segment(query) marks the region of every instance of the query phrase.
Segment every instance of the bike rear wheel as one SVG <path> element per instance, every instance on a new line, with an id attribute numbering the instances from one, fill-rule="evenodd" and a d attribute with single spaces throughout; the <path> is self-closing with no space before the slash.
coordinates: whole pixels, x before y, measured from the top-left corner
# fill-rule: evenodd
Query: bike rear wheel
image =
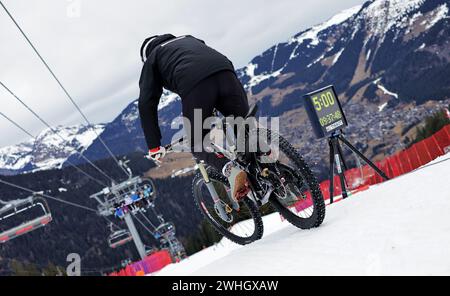
<path id="1" fill-rule="evenodd" d="M 229 191 L 229 185 L 227 179 L 221 174 L 213 169 L 209 168 L 208 171 L 210 182 L 212 182 L 218 194 L 221 201 L 226 205 L 229 210 L 226 221 L 217 213 L 211 196 L 206 186 L 206 182 L 200 173 L 193 178 L 193 195 L 197 206 L 205 218 L 213 227 L 217 232 L 237 244 L 244 245 L 251 243 L 262 238 L 263 234 L 263 222 L 258 208 L 252 200 L 246 198 L 240 202 L 240 211 L 233 210 L 228 197 Z"/>
<path id="2" fill-rule="evenodd" d="M 288 221 L 295 226 L 302 229 L 308 229 L 320 226 L 324 220 L 325 214 L 325 203 L 316 178 L 304 159 L 288 141 L 278 134 L 272 131 L 265 129 L 258 129 L 258 136 L 268 140 L 272 155 L 268 156 L 272 158 L 272 164 L 267 157 L 266 162 L 260 165 L 269 168 L 269 176 L 271 183 L 277 185 L 270 198 L 270 202 L 275 209 Z"/>

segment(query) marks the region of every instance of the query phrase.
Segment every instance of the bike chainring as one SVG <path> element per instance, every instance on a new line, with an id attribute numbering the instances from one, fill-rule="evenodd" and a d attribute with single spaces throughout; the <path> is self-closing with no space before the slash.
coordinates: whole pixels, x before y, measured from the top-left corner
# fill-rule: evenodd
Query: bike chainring
<path id="1" fill-rule="evenodd" d="M 293 199 L 307 199 L 306 193 L 301 190 L 304 186 L 302 180 L 300 180 L 294 181 L 299 178 L 294 176 L 290 173 L 287 173 L 291 176 L 285 176 L 285 172 L 281 172 L 275 164 L 271 169 L 267 168 L 263 169 L 266 173 L 266 177 L 259 177 L 258 180 L 260 187 L 264 189 L 264 192 L 268 192 L 269 188 L 273 188 L 273 192 L 277 198 L 282 200 Z M 300 188 L 298 182 L 299 181 L 301 182 Z"/>

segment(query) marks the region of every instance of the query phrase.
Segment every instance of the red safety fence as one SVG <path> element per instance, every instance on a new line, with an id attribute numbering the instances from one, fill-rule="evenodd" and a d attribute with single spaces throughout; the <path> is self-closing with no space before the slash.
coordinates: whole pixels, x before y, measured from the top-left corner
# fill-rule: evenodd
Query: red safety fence
<path id="1" fill-rule="evenodd" d="M 169 252 L 166 250 L 163 250 L 156 252 L 151 255 L 146 257 L 144 260 L 130 264 L 121 270 L 120 271 L 109 274 L 109 276 L 142 276 L 153 273 L 160 270 L 166 266 L 172 263 L 172 259 Z"/>

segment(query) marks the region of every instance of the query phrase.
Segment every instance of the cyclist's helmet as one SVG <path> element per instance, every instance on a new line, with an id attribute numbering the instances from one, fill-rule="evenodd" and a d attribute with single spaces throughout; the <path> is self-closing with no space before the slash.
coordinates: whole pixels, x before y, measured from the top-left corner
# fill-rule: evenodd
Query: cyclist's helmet
<path id="1" fill-rule="evenodd" d="M 147 50 L 148 46 L 151 42 L 152 41 L 160 35 L 155 35 L 150 37 L 146 39 L 145 39 L 141 47 L 140 52 L 141 59 L 144 64 L 147 59 Z"/>

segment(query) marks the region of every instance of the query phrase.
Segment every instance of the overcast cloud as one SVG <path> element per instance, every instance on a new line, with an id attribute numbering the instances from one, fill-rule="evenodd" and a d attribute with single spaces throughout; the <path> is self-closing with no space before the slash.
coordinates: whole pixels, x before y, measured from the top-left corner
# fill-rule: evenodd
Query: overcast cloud
<path id="1" fill-rule="evenodd" d="M 202 39 L 229 57 L 237 68 L 241 67 L 275 43 L 286 41 L 291 36 L 311 26 L 322 22 L 344 9 L 363 3 L 363 0 L 283 0 L 279 1 L 251 0 L 232 0 L 222 1 L 200 0 L 169 0 L 163 1 L 129 0 L 2 0 L 32 41 L 92 122 L 109 122 L 131 101 L 138 97 L 138 82 L 141 66 L 139 51 L 142 40 L 151 35 L 170 32 L 176 35 L 191 34 Z M 33 108 L 53 125 L 83 123 L 82 119 L 67 99 L 20 34 L 2 8 L 0 9 L 0 79 Z M 35 134 L 45 128 L 0 87 L 0 109 Z M 22 132 L 0 118 L 0 146 L 15 144 L 27 138 Z"/>

